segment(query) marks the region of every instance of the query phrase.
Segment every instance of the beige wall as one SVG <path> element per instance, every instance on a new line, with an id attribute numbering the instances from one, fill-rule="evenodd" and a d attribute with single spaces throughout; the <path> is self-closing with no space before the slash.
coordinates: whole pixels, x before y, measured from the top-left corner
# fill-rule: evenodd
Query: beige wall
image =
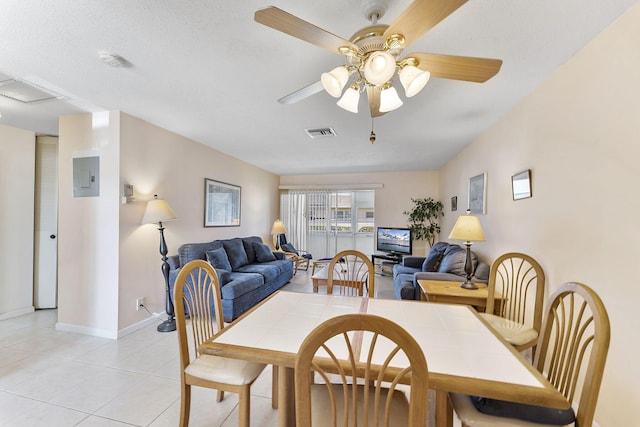
<path id="1" fill-rule="evenodd" d="M 639 259 L 640 228 L 637 224 L 640 202 L 638 196 L 638 160 L 640 156 L 640 80 L 638 72 L 640 68 L 640 4 L 636 4 L 619 20 L 594 40 L 524 101 L 478 140 L 452 160 L 441 172 L 441 193 L 443 197 L 466 195 L 468 177 L 483 171 L 488 172 L 487 215 L 480 217 L 488 242 L 475 244 L 475 250 L 491 259 L 506 251 L 521 251 L 531 254 L 541 262 L 547 275 L 549 292 L 565 281 L 579 281 L 590 285 L 603 299 L 611 319 L 612 337 L 609 356 L 596 417 L 601 426 L 630 426 L 637 417 L 635 404 L 640 400 L 640 370 L 637 358 L 640 351 L 636 316 L 640 290 L 635 269 Z M 512 200 L 510 180 L 512 174 L 526 168 L 533 170 L 533 198 L 517 201 Z M 452 228 L 454 218 L 446 218 L 443 234 Z"/>
<path id="2" fill-rule="evenodd" d="M 169 255 L 177 253 L 178 246 L 183 243 L 208 241 L 220 238 L 255 235 L 268 239 L 272 220 L 278 213 L 278 177 L 176 134 L 120 112 L 64 116 L 60 121 L 59 172 L 60 176 L 59 241 L 59 293 L 58 328 L 78 332 L 115 338 L 151 320 L 146 310 L 136 311 L 136 298 L 144 296 L 149 311 L 163 313 L 165 306 L 165 288 L 159 251 L 159 233 L 156 226 L 141 224 L 147 200 L 155 194 L 167 200 L 177 214 L 177 220 L 164 223 Z M 240 185 L 242 189 L 241 223 L 239 227 L 203 228 L 204 177 Z M 100 197 L 72 198 L 72 157 L 100 155 Z M 137 203 L 122 205 L 123 184 L 133 184 Z"/>
<path id="3" fill-rule="evenodd" d="M 0 319 L 33 311 L 33 293 L 34 207 L 35 158 L 35 133 L 3 125 L 0 125 Z"/>
<path id="4" fill-rule="evenodd" d="M 412 207 L 411 198 L 424 198 L 431 197 L 436 200 L 440 200 L 438 173 L 433 171 L 421 171 L 417 172 L 379 173 L 320 175 L 284 176 L 280 178 L 280 185 L 333 185 L 382 184 L 382 188 L 375 189 L 375 225 L 402 227 L 407 225 L 407 216 L 401 213 Z M 426 254 L 425 241 L 414 242 L 413 253 L 417 255 L 422 255 Z"/>

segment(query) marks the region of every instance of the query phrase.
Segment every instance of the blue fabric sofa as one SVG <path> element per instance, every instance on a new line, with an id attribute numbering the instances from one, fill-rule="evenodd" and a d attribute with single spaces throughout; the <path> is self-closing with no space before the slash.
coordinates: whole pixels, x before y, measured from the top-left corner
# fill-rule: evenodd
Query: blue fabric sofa
<path id="1" fill-rule="evenodd" d="M 431 248 L 427 257 L 409 256 L 404 257 L 401 264 L 394 265 L 393 272 L 394 292 L 396 299 L 406 299 L 419 300 L 421 296 L 417 280 L 464 281 L 466 275 L 464 268 L 466 257 L 466 249 L 458 245 L 445 242 L 438 242 Z M 488 282 L 490 268 L 488 264 L 479 260 L 472 250 L 472 258 L 473 270 L 472 281 L 484 283 Z"/>
<path id="2" fill-rule="evenodd" d="M 170 290 L 172 296 L 175 282 L 181 267 L 190 261 L 197 259 L 206 260 L 212 264 L 218 274 L 221 290 L 223 315 L 226 322 L 230 322 L 290 281 L 293 276 L 293 261 L 286 258 L 284 252 L 273 252 L 258 235 L 249 237 L 237 238 L 201 243 L 189 243 L 181 245 L 178 250 L 178 254 L 169 257 L 168 261 L 170 266 L 169 277 Z"/>

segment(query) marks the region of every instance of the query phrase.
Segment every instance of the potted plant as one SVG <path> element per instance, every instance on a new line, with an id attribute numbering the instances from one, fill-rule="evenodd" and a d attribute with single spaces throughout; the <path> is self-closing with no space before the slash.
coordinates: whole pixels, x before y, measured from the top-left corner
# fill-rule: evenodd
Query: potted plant
<path id="1" fill-rule="evenodd" d="M 443 205 L 440 201 L 436 201 L 431 198 L 416 199 L 412 198 L 411 200 L 414 205 L 412 209 L 402 213 L 408 216 L 409 223 L 408 226 L 411 230 L 413 240 L 425 240 L 430 248 L 435 242 L 436 235 L 440 232 L 440 227 L 438 221 L 443 214 Z"/>

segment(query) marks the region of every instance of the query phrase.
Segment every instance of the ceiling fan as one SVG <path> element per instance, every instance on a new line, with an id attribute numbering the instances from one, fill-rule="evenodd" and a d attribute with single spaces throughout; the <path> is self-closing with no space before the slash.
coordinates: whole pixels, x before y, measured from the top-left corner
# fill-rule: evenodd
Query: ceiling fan
<path id="1" fill-rule="evenodd" d="M 347 63 L 321 75 L 321 80 L 281 98 L 277 101 L 284 104 L 295 103 L 324 89 L 332 96 L 339 98 L 337 105 L 356 114 L 361 91 L 367 93 L 371 116 L 378 117 L 401 106 L 402 102 L 392 84 L 396 70 L 407 97 L 415 95 L 424 87 L 431 76 L 441 78 L 483 83 L 499 72 L 502 60 L 426 53 L 412 53 L 402 57 L 404 49 L 464 4 L 468 0 L 415 0 L 390 26 L 377 23 L 386 10 L 387 0 L 362 0 L 362 11 L 372 24 L 359 30 L 348 41 L 276 7 L 271 6 L 255 12 L 254 18 L 257 22 L 337 54 L 344 55 Z M 348 81 L 352 81 L 347 90 L 342 92 Z"/>

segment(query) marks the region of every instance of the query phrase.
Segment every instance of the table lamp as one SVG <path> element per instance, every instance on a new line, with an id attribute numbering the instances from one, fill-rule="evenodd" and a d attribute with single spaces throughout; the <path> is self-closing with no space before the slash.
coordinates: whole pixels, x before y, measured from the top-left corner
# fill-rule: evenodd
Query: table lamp
<path id="1" fill-rule="evenodd" d="M 459 216 L 449 236 L 449 239 L 465 241 L 466 249 L 465 271 L 466 275 L 466 279 L 461 285 L 462 288 L 469 289 L 477 289 L 477 286 L 471 280 L 473 269 L 471 254 L 471 244 L 475 241 L 485 241 L 485 236 L 478 218 L 477 216 L 471 215 L 469 210 L 467 210 L 467 214 Z"/>
<path id="2" fill-rule="evenodd" d="M 286 229 L 283 223 L 280 219 L 277 219 L 273 224 L 271 232 L 272 235 L 274 235 L 275 241 L 275 248 L 278 252 L 280 249 L 280 237 L 281 235 L 286 233 Z"/>
<path id="3" fill-rule="evenodd" d="M 160 332 L 166 332 L 175 331 L 176 327 L 174 315 L 174 307 L 170 293 L 169 280 L 169 265 L 167 261 L 167 247 L 163 232 L 164 228 L 162 222 L 165 221 L 175 220 L 177 218 L 174 212 L 166 201 L 162 199 L 158 199 L 158 195 L 154 195 L 154 199 L 147 202 L 147 204 L 143 218 L 142 224 L 157 223 L 160 234 L 160 253 L 162 257 L 162 271 L 165 282 L 165 290 L 166 294 L 165 309 L 168 319 L 159 325 L 156 329 Z"/>

